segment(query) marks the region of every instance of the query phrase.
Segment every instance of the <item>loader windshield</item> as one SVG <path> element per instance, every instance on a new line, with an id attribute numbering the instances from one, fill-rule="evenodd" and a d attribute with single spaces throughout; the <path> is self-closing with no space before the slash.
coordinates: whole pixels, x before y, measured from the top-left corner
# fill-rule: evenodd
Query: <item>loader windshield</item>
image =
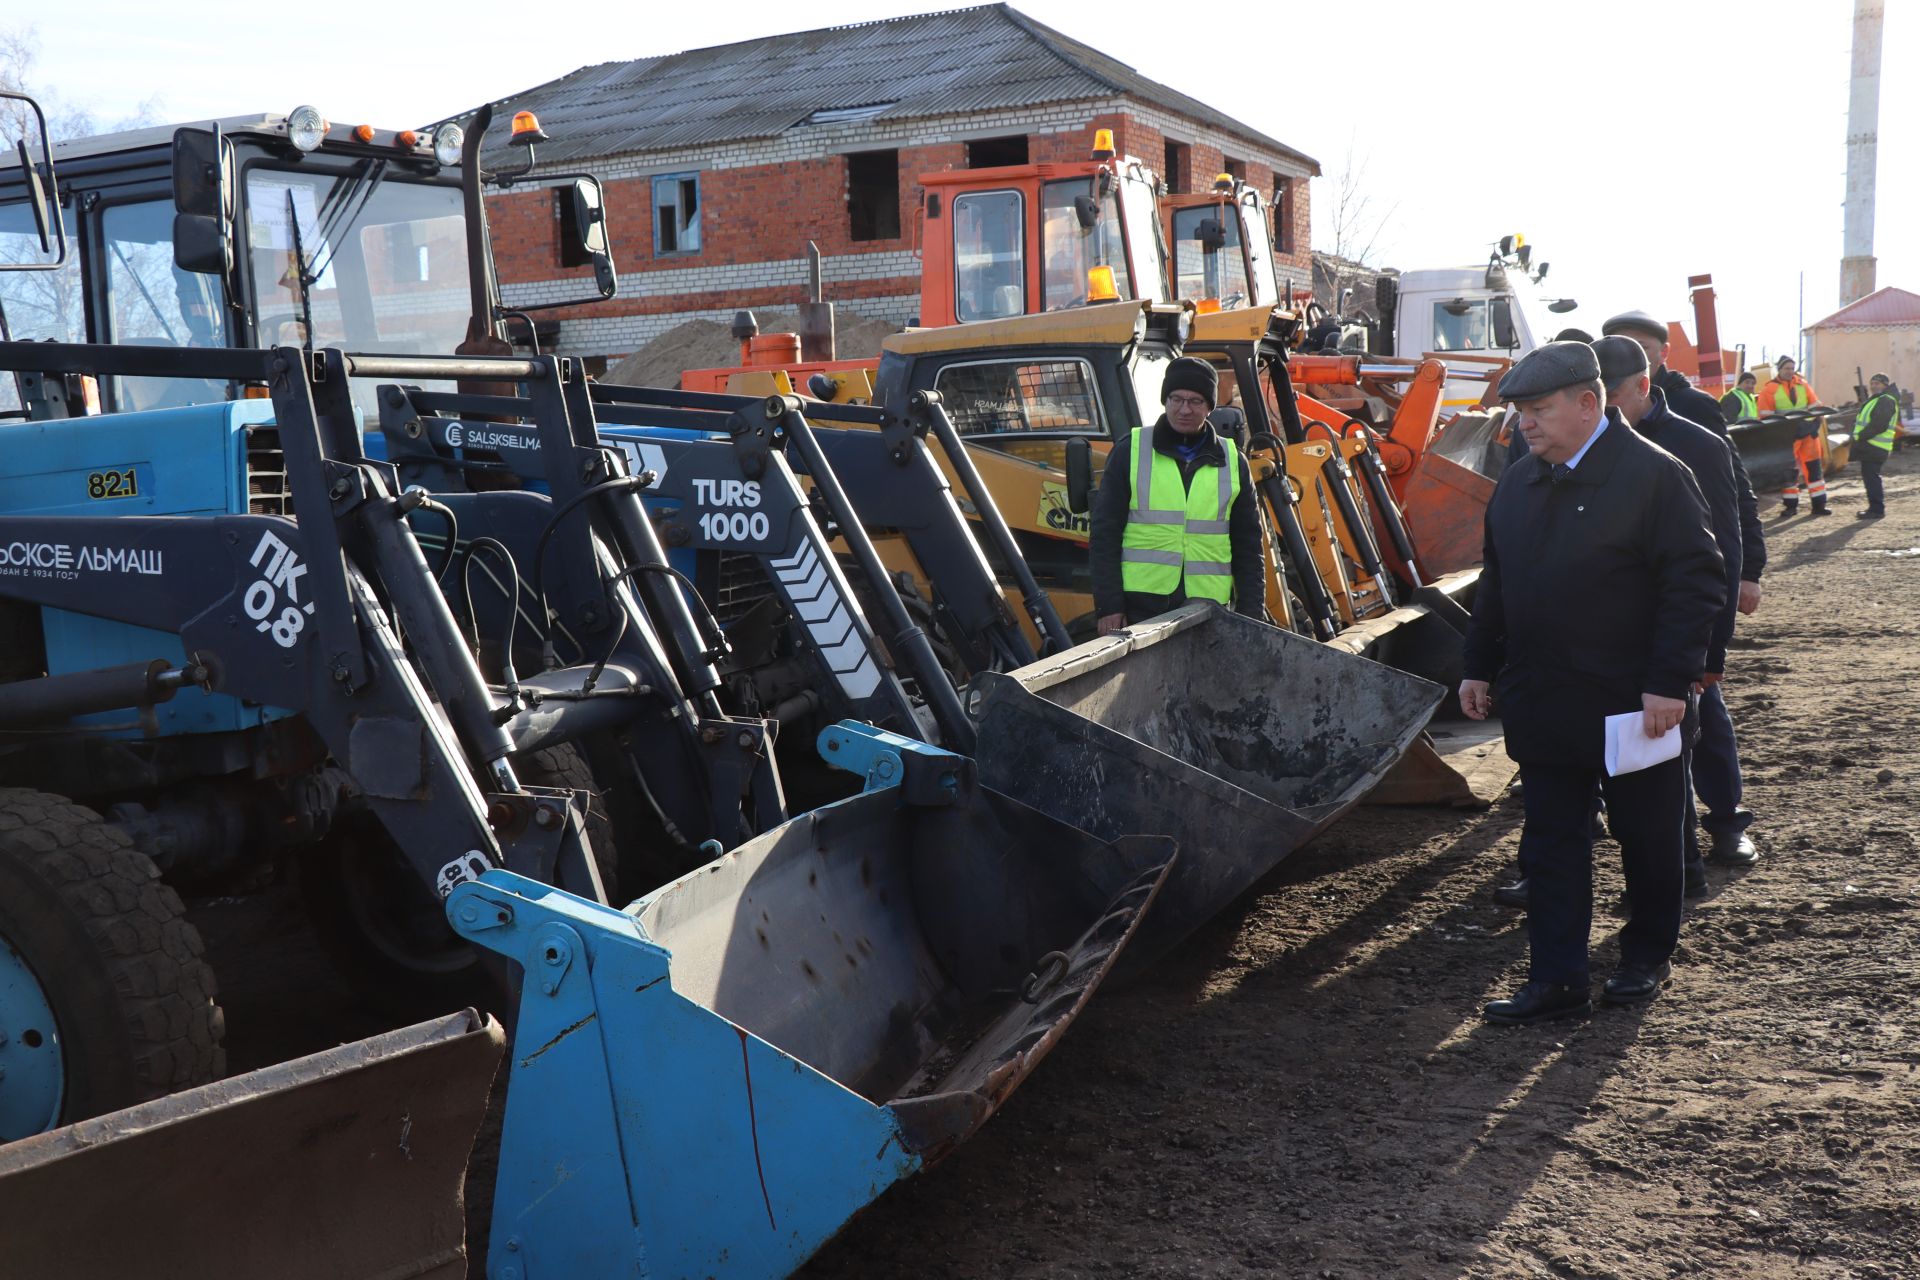
<path id="1" fill-rule="evenodd" d="M 1227 310 L 1252 303 L 1240 224 L 1231 205 L 1223 200 L 1216 203 L 1179 208 L 1173 214 L 1173 246 L 1176 294 L 1179 300 L 1215 299 Z"/>
<path id="2" fill-rule="evenodd" d="M 403 179 L 384 161 L 364 160 L 329 170 L 287 170 L 250 166 L 245 177 L 245 241 L 258 346 L 342 347 L 350 351 L 449 355 L 465 337 L 470 303 L 465 227 L 458 187 Z M 354 385 L 354 396 L 370 411 L 374 386 Z"/>
<path id="3" fill-rule="evenodd" d="M 1135 296 L 1126 251 L 1119 200 L 1111 184 L 1096 197 L 1096 180 L 1089 177 L 1048 182 L 1044 185 L 1042 201 L 1044 310 L 1051 311 Z M 1112 270 L 1113 298 L 1097 298 L 1089 291 L 1090 273 L 1097 266 Z"/>

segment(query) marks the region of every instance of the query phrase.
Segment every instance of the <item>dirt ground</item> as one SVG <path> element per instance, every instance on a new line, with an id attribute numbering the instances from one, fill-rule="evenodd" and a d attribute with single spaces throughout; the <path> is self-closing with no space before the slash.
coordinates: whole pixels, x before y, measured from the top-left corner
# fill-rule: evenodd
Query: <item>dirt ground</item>
<path id="1" fill-rule="evenodd" d="M 1710 896 L 1690 905 L 1672 987 L 1651 1007 L 1536 1028 L 1487 1028 L 1478 1010 L 1525 978 L 1524 917 L 1489 900 L 1517 850 L 1520 810 L 1511 798 L 1482 813 L 1368 809 L 1353 814 L 1289 862 L 1142 986 L 1102 994 L 997 1118 L 941 1166 L 886 1194 L 805 1270 L 806 1277 L 1465 1277 L 1909 1277 L 1920 1275 L 1920 871 L 1915 640 L 1920 624 L 1920 458 L 1907 451 L 1889 467 L 1891 517 L 1864 523 L 1856 472 L 1836 483 L 1834 518 L 1768 521 L 1771 555 L 1761 612 L 1741 622 L 1727 685 L 1763 858 L 1750 872 L 1712 871 Z M 222 980 L 235 1070 L 370 1030 L 314 954 L 312 991 L 291 1005 L 281 987 L 235 975 L 221 958 L 300 929 L 287 904 L 266 919 L 228 898 L 197 906 Z M 1594 932 L 1596 980 L 1611 970 L 1618 920 L 1601 911 Z M 1602 902 L 1620 888 L 1615 845 L 1595 851 Z"/>

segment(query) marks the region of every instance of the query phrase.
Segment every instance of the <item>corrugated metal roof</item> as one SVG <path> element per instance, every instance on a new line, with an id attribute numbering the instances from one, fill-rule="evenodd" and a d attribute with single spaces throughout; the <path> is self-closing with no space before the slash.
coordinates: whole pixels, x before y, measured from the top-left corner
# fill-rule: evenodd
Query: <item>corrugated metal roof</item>
<path id="1" fill-rule="evenodd" d="M 535 110 L 553 140 L 539 149 L 541 165 L 772 137 L 801 126 L 816 112 L 881 107 L 875 118 L 904 119 L 1128 95 L 1246 139 L 1256 148 L 1278 153 L 1320 172 L 1313 159 L 1006 6 L 998 4 L 769 37 L 663 56 L 590 66 L 505 100 L 515 109 Z M 506 148 L 503 130 L 490 158 Z"/>
<path id="2" fill-rule="evenodd" d="M 1811 325 L 1809 329 L 1920 325 L 1920 294 L 1887 285 Z"/>

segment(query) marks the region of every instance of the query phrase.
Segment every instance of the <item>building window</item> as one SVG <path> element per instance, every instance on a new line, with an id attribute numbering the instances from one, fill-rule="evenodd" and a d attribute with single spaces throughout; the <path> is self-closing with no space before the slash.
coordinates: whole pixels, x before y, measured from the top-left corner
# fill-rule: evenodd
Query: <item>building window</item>
<path id="1" fill-rule="evenodd" d="M 1163 176 L 1169 194 L 1183 194 L 1191 190 L 1191 149 L 1189 145 L 1169 139 L 1165 141 L 1165 171 Z"/>
<path id="2" fill-rule="evenodd" d="M 656 176 L 652 180 L 655 256 L 698 253 L 701 247 L 699 185 L 699 174 L 686 173 Z"/>
<path id="3" fill-rule="evenodd" d="M 848 201 L 851 240 L 868 241 L 897 239 L 900 234 L 900 216 L 899 158 L 897 150 L 851 153 L 847 158 Z"/>
<path id="4" fill-rule="evenodd" d="M 1223 172 L 1240 181 L 1244 181 L 1246 177 L 1246 161 L 1223 156 Z"/>
<path id="5" fill-rule="evenodd" d="M 969 140 L 967 144 L 967 167 L 971 169 L 1021 165 L 1029 164 L 1029 151 L 1028 138 L 1024 135 Z"/>
<path id="6" fill-rule="evenodd" d="M 1290 206 L 1291 178 L 1276 175 L 1271 203 L 1271 212 L 1274 240 L 1277 252 L 1287 254 L 1294 253 L 1294 216 Z"/>

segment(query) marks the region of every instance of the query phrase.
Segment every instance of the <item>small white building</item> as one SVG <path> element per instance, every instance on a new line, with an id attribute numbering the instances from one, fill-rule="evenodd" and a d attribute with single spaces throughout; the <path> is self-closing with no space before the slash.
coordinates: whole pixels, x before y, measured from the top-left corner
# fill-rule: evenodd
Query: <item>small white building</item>
<path id="1" fill-rule="evenodd" d="M 1808 342 L 1807 377 L 1826 402 L 1835 406 L 1856 401 L 1855 389 L 1877 372 L 1887 374 L 1901 390 L 1911 392 L 1920 387 L 1920 295 L 1888 285 L 1818 321 L 1805 329 Z"/>

